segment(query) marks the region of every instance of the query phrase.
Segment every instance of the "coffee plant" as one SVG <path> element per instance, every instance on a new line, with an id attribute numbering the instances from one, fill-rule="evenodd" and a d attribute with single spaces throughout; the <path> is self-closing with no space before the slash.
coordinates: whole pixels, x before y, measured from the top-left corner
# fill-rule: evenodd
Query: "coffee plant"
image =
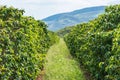
<path id="1" fill-rule="evenodd" d="M 43 22 L 39 20 L 36 20 L 32 17 L 23 16 L 24 10 L 20 10 L 12 7 L 1 6 L 0 9 L 0 80 L 35 80 L 36 78 L 39 74 L 42 69 L 43 69 L 44 59 L 47 51 L 52 44 L 55 43 L 57 38 L 55 34 L 47 30 L 47 25 Z M 53 38 L 55 39 L 52 39 Z"/>
<path id="2" fill-rule="evenodd" d="M 120 5 L 112 5 L 114 6 L 110 6 L 106 7 L 105 12 L 104 14 L 97 16 L 99 17 L 86 23 L 79 24 L 75 26 L 74 27 L 69 34 L 65 35 L 64 38 L 71 53 L 72 56 L 73 54 L 73 57 L 77 58 L 81 64 L 82 65 L 87 69 L 96 80 L 120 80 Z"/>

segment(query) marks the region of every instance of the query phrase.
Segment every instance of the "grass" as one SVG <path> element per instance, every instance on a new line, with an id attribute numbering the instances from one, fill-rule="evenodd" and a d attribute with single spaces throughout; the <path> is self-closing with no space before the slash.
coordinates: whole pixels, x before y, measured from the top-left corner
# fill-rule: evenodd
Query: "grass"
<path id="1" fill-rule="evenodd" d="M 79 67 L 78 65 L 79 65 L 77 61 L 76 61 L 72 58 L 66 45 L 63 39 L 60 39 L 60 41 L 52 46 L 49 50 L 46 57 L 45 72 L 45 74 L 43 80 L 85 80 L 85 79 L 82 72 Z"/>

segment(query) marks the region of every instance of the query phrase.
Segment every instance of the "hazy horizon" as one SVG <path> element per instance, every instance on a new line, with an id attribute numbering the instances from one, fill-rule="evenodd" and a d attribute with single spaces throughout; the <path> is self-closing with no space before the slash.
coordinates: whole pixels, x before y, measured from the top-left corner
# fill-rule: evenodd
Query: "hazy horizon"
<path id="1" fill-rule="evenodd" d="M 25 10 L 25 15 L 28 16 L 32 16 L 36 18 L 34 19 L 42 19 L 52 15 L 66 12 L 70 12 L 75 10 L 84 8 L 88 7 L 99 6 L 104 6 L 116 4 L 120 4 L 120 0 L 106 0 L 102 1 L 94 0 L 90 1 L 92 0 L 74 0 L 76 1 L 70 0 L 65 0 L 67 1 L 61 0 L 48 0 L 50 1 L 44 0 L 24 0 L 26 1 L 22 0 L 0 0 L 0 5 L 3 5 L 12 6 L 16 8 L 23 9 Z"/>

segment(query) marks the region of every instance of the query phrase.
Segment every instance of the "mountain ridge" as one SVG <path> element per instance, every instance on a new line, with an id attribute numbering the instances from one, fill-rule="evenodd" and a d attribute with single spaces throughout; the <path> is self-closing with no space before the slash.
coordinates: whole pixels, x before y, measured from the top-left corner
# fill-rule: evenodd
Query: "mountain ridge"
<path id="1" fill-rule="evenodd" d="M 50 16 L 43 19 L 42 20 L 49 26 L 48 29 L 54 31 L 58 30 L 67 26 L 72 26 L 76 24 L 84 22 L 89 22 L 87 21 L 91 20 L 95 18 L 100 14 L 104 12 L 105 8 L 105 6 L 95 6 L 93 7 L 89 7 L 85 8 L 72 11 L 71 12 L 61 13 Z"/>

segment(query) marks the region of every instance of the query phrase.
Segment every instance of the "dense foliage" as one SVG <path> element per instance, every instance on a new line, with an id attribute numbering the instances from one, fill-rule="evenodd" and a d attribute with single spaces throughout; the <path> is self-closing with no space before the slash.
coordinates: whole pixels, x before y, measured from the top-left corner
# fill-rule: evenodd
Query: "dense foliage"
<path id="1" fill-rule="evenodd" d="M 67 34 L 71 32 L 71 28 L 72 30 L 73 26 L 68 26 L 70 27 L 66 27 L 57 31 L 56 32 L 58 36 L 63 37 Z"/>
<path id="2" fill-rule="evenodd" d="M 71 54 L 78 59 L 81 64 L 89 71 L 96 80 L 120 80 L 120 5 L 113 5 L 115 6 L 110 6 L 105 9 L 105 13 L 101 15 L 97 18 L 87 23 L 79 24 L 72 29 L 72 30 L 69 34 L 65 36 L 65 40 L 69 49 L 70 49 Z"/>
<path id="3" fill-rule="evenodd" d="M 44 60 L 45 54 L 49 47 L 54 43 L 55 43 L 56 38 L 57 38 L 55 34 L 51 32 L 47 31 L 46 27 L 47 27 L 44 23 L 31 17 L 29 17 L 23 16 L 24 10 L 19 10 L 12 7 L 7 8 L 6 6 L 1 6 L 0 9 L 0 80 L 32 80 L 36 78 L 36 77 L 40 72 L 40 71 L 43 67 Z M 55 39 L 52 39 L 53 38 Z"/>

